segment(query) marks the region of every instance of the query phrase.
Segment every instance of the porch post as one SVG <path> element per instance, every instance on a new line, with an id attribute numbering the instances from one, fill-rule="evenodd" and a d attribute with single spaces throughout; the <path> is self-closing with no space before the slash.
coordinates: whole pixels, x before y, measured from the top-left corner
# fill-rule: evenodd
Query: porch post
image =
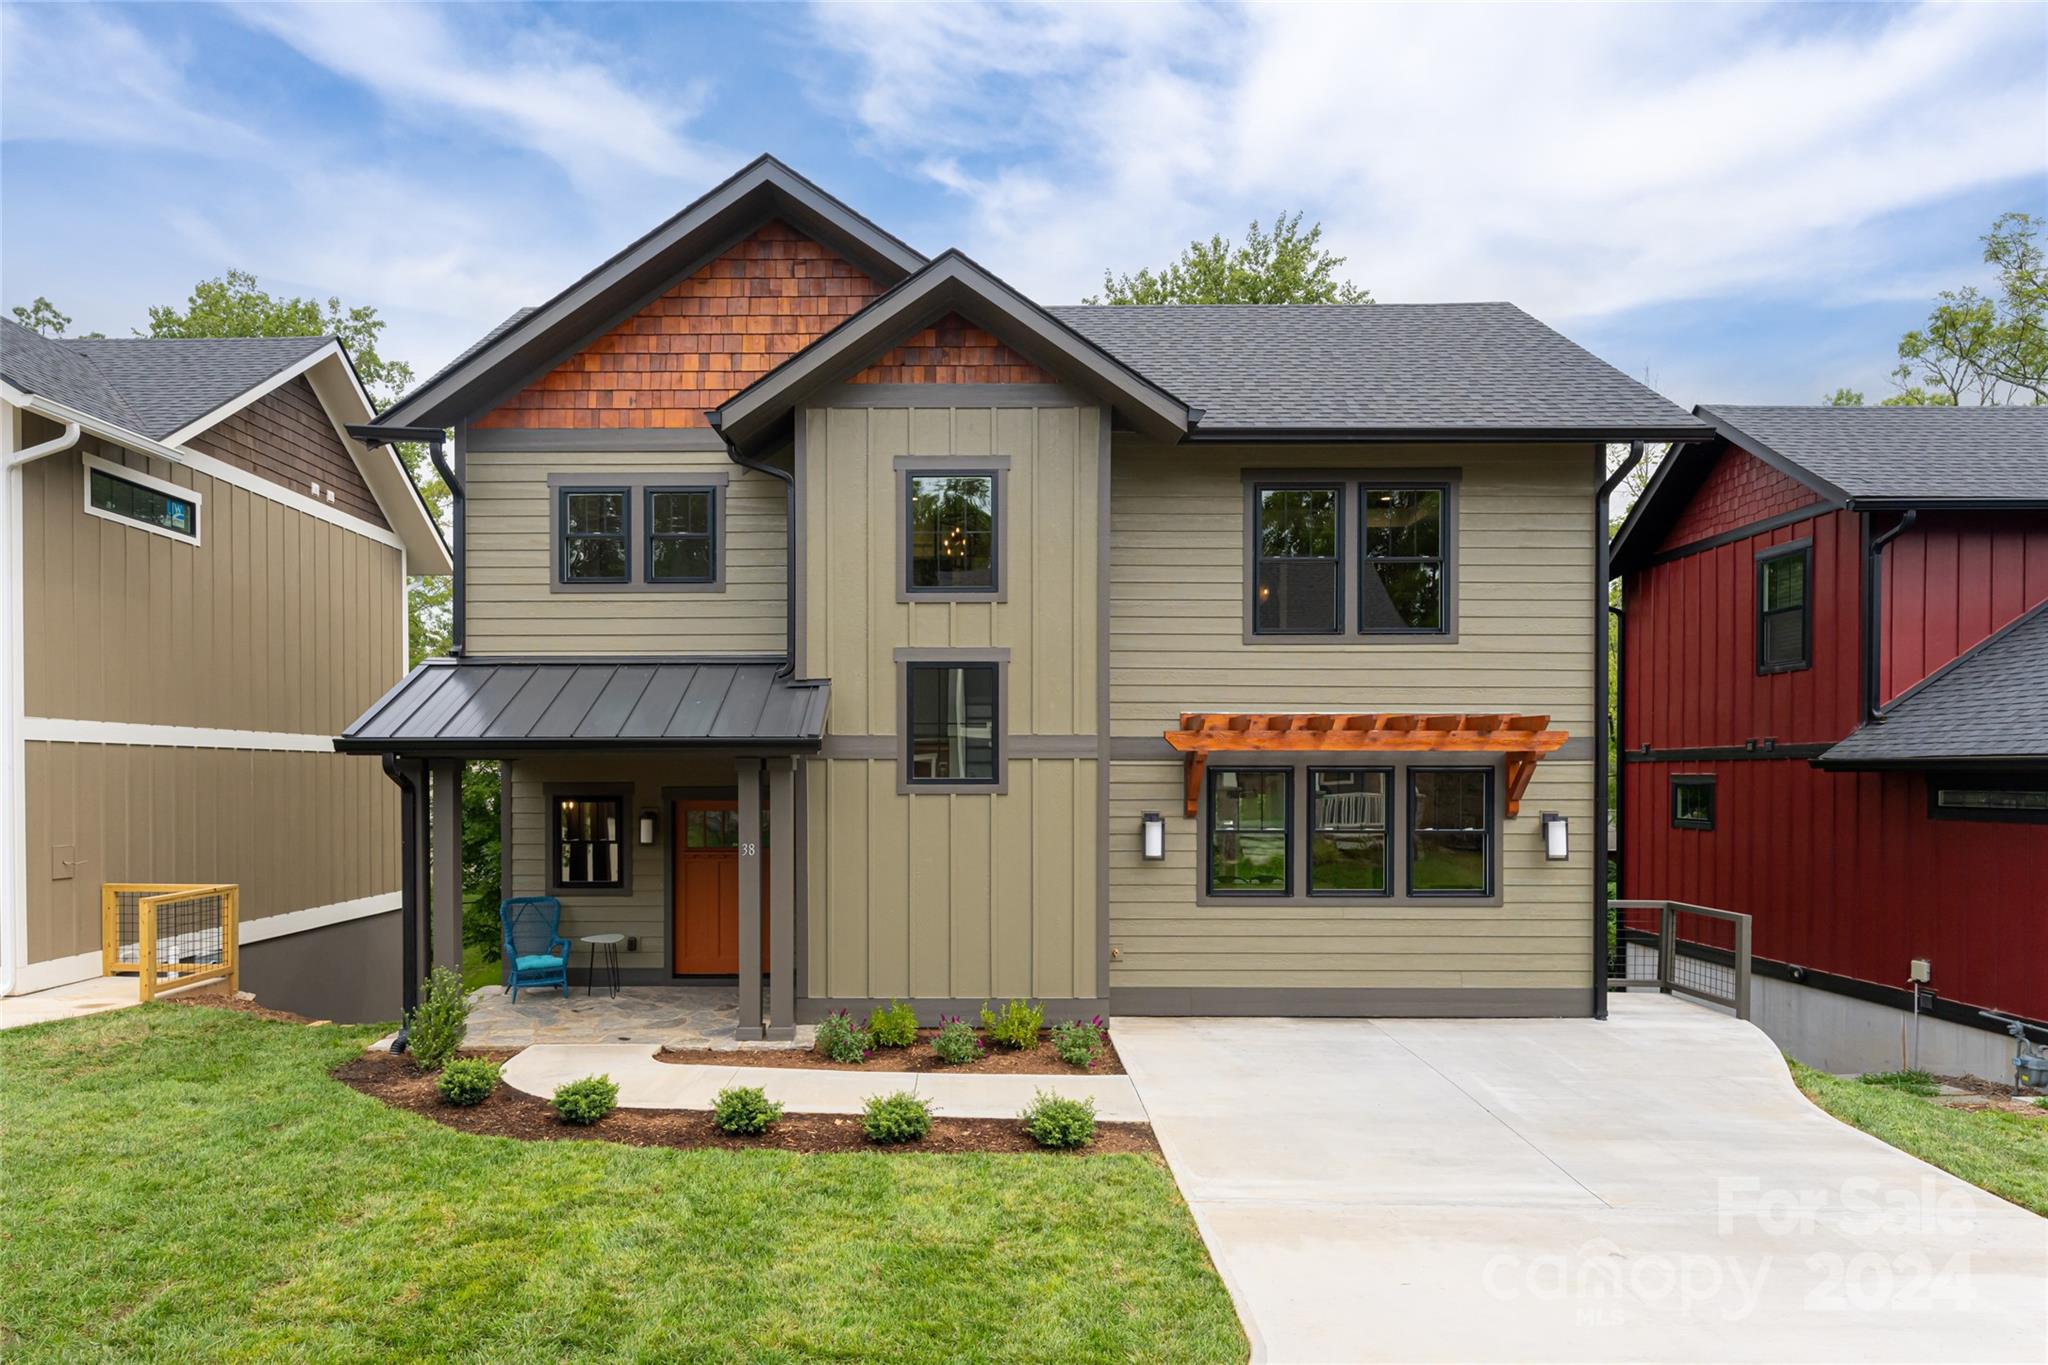
<path id="1" fill-rule="evenodd" d="M 781 1040 L 793 1039 L 795 1031 L 794 1004 L 795 950 L 794 908 L 795 896 L 795 758 L 778 757 L 768 760 L 770 837 L 769 906 L 770 1006 L 766 1038 Z"/>
<path id="2" fill-rule="evenodd" d="M 435 760 L 429 764 L 431 789 L 432 850 L 431 951 L 429 967 L 446 966 L 460 974 L 462 959 L 462 803 L 460 786 L 462 759 Z"/>
<path id="3" fill-rule="evenodd" d="M 761 833 L 762 761 L 758 758 L 737 759 L 739 920 L 739 943 L 737 985 L 738 1007 L 735 1037 L 740 1040 L 758 1040 L 764 1038 L 761 991 L 761 909 L 762 860 L 760 854 Z"/>

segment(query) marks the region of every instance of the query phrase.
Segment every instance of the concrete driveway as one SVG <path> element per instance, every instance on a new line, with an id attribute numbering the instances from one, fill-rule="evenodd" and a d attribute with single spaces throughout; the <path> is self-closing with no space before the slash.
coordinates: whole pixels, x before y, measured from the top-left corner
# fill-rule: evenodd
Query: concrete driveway
<path id="1" fill-rule="evenodd" d="M 1116 1044 L 1253 1341 L 1255 1358 L 1279 1361 L 1822 1361 L 2048 1360 L 2048 1223 L 1833 1120 L 1798 1094 L 1776 1049 L 1760 1031 L 1709 1010 L 1662 997 L 1616 996 L 1611 1020 L 1415 1021 L 1117 1018 Z"/>

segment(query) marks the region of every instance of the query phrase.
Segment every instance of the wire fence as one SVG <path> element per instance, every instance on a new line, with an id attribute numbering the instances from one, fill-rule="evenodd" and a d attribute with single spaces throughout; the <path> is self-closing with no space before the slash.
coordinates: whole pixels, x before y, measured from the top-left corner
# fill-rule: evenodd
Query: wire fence
<path id="1" fill-rule="evenodd" d="M 1751 918 L 1745 914 L 1669 901 L 1615 900 L 1610 902 L 1607 985 L 1611 991 L 1652 989 L 1685 996 L 1731 1009 L 1742 1020 L 1751 1017 Z"/>
<path id="2" fill-rule="evenodd" d="M 212 980 L 225 980 L 231 992 L 239 985 L 239 886 L 232 884 L 108 884 L 102 886 L 103 971 L 106 975 L 133 974 L 139 977 L 140 999 L 147 1001 L 164 991 Z"/>

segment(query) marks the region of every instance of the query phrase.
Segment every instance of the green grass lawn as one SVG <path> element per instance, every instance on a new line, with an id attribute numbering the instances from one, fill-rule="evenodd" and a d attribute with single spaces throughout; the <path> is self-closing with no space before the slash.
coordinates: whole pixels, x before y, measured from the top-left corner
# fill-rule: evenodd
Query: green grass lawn
<path id="1" fill-rule="evenodd" d="M 286 1025 L 215 1009 L 159 1005 L 0 1033 L 0 1179 L 10 1216 L 0 1226 L 0 1354 L 11 1360 L 105 1357 L 152 1360 L 623 1357 L 697 1360 L 1243 1360 L 1247 1343 L 1167 1170 L 1144 1157 L 803 1155 L 638 1149 L 600 1142 L 527 1143 L 462 1134 L 355 1093 L 326 1075 L 382 1030 Z"/>
<path id="2" fill-rule="evenodd" d="M 481 986 L 501 984 L 503 978 L 503 960 L 485 961 L 483 955 L 483 947 L 471 944 L 464 947 L 462 962 L 463 982 L 466 991 L 473 991 Z"/>
<path id="3" fill-rule="evenodd" d="M 1923 1099 L 1909 1073 L 1896 1073 L 1871 1083 L 1839 1078 L 1789 1061 L 1798 1088 L 1828 1113 L 1906 1152 L 2038 1214 L 2048 1216 L 2048 1121 L 1997 1111 L 1965 1112 Z"/>

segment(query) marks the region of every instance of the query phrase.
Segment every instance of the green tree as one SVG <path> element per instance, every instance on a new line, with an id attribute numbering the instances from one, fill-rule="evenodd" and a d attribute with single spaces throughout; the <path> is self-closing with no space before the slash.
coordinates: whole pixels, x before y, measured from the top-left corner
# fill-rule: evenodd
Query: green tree
<path id="1" fill-rule="evenodd" d="M 17 323 L 46 337 L 60 337 L 73 320 L 70 316 L 61 312 L 45 297 L 38 295 L 29 306 L 16 305 L 10 310 Z"/>
<path id="2" fill-rule="evenodd" d="M 1839 388 L 1825 399 L 1826 405 L 1838 407 L 1859 407 L 1864 405 L 1865 395 L 1860 391 L 1845 386 Z"/>
<path id="3" fill-rule="evenodd" d="M 1988 293 L 1973 286 L 1941 292 L 1925 326 L 1906 333 L 1899 342 L 1893 379 L 1898 392 L 1882 401 L 1888 406 L 2034 404 L 2048 403 L 2048 277 L 2041 238 L 2044 221 L 2024 212 L 2002 214 L 1983 237 L 1983 260 L 1997 270 L 1997 282 Z"/>
<path id="4" fill-rule="evenodd" d="M 1192 241 L 1176 260 L 1157 272 L 1147 269 L 1120 275 L 1105 270 L 1103 294 L 1083 300 L 1088 304 L 1149 304 L 1372 303 L 1370 292 L 1336 274 L 1347 260 L 1320 247 L 1322 224 L 1313 224 L 1306 232 L 1300 231 L 1301 212 L 1277 215 L 1270 233 L 1253 220 L 1242 244 L 1235 245 L 1219 233 L 1206 242 Z"/>

